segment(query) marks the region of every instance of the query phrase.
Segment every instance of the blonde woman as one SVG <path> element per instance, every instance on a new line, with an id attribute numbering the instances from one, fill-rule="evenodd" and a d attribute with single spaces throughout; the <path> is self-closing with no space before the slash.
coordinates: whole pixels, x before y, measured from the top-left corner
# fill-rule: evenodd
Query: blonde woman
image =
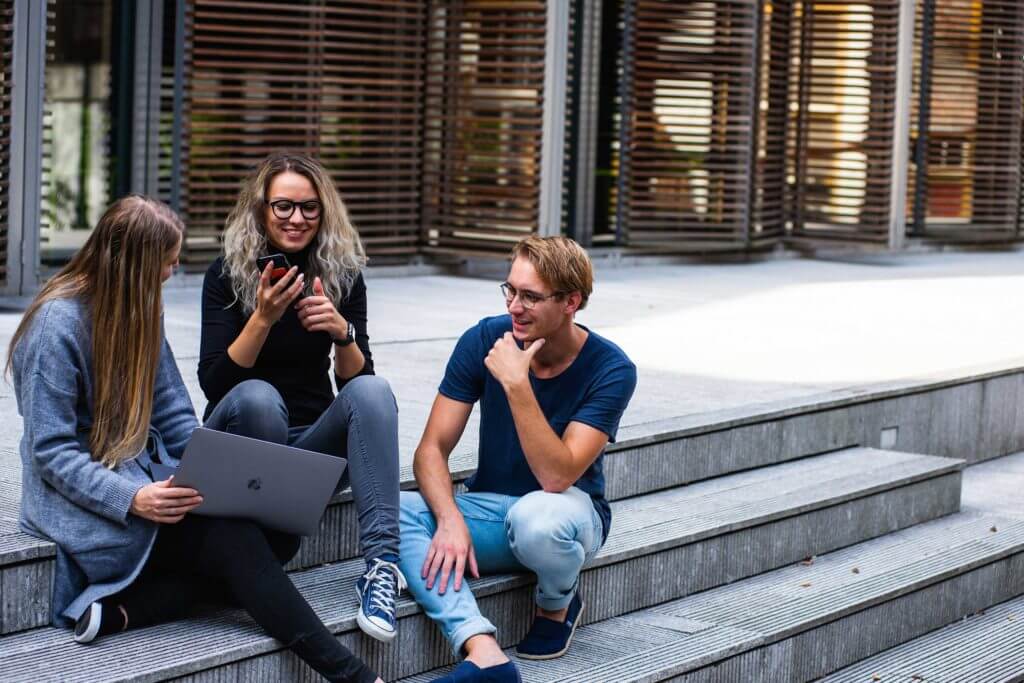
<path id="1" fill-rule="evenodd" d="M 144 197 L 128 196 L 111 205 L 74 259 L 47 283 L 29 307 L 12 340 L 8 360 L 25 429 L 21 445 L 23 484 L 20 525 L 27 533 L 56 542 L 58 548 L 52 599 L 54 625 L 75 627 L 75 640 L 85 643 L 103 635 L 177 618 L 201 599 L 226 591 L 255 621 L 330 680 L 365 683 L 380 679 L 333 637 L 292 584 L 282 567 L 297 549 L 296 539 L 262 529 L 253 522 L 187 515 L 203 500 L 194 489 L 174 486 L 172 479 L 153 481 L 152 463 L 176 465 L 197 421 L 162 326 L 161 286 L 176 265 L 184 228 L 180 220 L 165 204 Z"/>
<path id="2" fill-rule="evenodd" d="M 211 265 L 204 280 L 199 382 L 208 400 L 204 421 L 207 427 L 347 458 L 348 464 L 338 490 L 351 483 L 366 571 L 356 582 L 357 624 L 369 635 L 386 643 L 396 635 L 395 600 L 406 581 L 399 570 L 397 405 L 387 382 L 375 375 L 368 341 L 366 287 L 360 270 L 365 262 L 363 247 L 329 175 L 318 162 L 307 156 L 280 152 L 266 157 L 246 180 L 225 228 L 223 256 Z"/>

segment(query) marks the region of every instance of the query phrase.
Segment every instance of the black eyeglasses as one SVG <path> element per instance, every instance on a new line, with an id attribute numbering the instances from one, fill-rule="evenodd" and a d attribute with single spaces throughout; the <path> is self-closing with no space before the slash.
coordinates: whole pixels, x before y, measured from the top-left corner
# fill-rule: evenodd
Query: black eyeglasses
<path id="1" fill-rule="evenodd" d="M 300 202 L 294 202 L 290 200 L 282 199 L 271 201 L 265 201 L 272 209 L 273 213 L 278 219 L 285 220 L 291 218 L 297 206 L 300 210 L 301 214 L 305 219 L 310 220 L 318 218 L 321 212 L 321 203 L 317 200 L 311 200 Z"/>
<path id="2" fill-rule="evenodd" d="M 542 295 L 529 290 L 518 290 L 507 282 L 503 282 L 500 286 L 501 291 L 505 299 L 506 305 L 510 306 L 517 295 L 523 308 L 528 310 L 532 309 L 539 303 L 545 300 L 561 296 L 566 293 L 558 291 L 548 295 Z"/>

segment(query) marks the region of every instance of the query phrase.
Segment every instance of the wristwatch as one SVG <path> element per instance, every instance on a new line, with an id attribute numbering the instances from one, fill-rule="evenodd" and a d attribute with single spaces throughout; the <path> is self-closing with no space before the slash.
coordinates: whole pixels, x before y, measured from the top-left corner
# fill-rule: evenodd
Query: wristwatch
<path id="1" fill-rule="evenodd" d="M 347 347 L 355 341 L 355 330 L 354 326 L 350 321 L 348 324 L 346 334 L 344 338 L 331 338 L 334 344 L 340 347 Z"/>

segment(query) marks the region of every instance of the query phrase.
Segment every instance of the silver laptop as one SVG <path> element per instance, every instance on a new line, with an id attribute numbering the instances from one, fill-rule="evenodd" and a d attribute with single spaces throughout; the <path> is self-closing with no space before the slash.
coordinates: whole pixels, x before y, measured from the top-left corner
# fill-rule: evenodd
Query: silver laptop
<path id="1" fill-rule="evenodd" d="M 197 428 L 193 433 L 178 467 L 173 471 L 174 485 L 195 488 L 204 498 L 203 503 L 193 510 L 192 514 L 253 520 L 266 527 L 294 534 L 312 535 L 317 532 L 320 519 L 347 465 L 346 459 L 205 428 Z"/>

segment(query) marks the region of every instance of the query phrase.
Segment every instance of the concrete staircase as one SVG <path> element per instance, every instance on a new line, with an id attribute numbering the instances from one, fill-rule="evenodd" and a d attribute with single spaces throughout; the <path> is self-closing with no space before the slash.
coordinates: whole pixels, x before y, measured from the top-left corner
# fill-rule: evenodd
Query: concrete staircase
<path id="1" fill-rule="evenodd" d="M 522 663 L 526 681 L 806 681 L 820 677 L 1024 593 L 1024 520 L 960 511 L 963 460 L 857 446 L 867 410 L 853 406 L 842 419 L 835 414 L 783 415 L 706 432 L 634 429 L 608 453 L 606 471 L 614 518 L 612 533 L 602 551 L 584 570 L 580 587 L 587 602 L 584 623 L 568 656 L 550 663 Z M 86 646 L 76 645 L 68 632 L 47 627 L 54 547 L 16 531 L 17 470 L 0 470 L 0 650 L 0 681 L 281 681 L 317 679 L 310 670 L 237 610 L 210 611 L 181 622 L 129 632 Z M 406 595 L 399 603 L 400 636 L 385 647 L 358 632 L 353 584 L 362 564 L 356 556 L 354 510 L 347 492 L 333 499 L 317 536 L 307 540 L 291 568 L 295 583 L 342 642 L 365 658 L 387 680 L 429 681 L 453 661 L 439 632 Z M 524 634 L 532 617 L 530 576 L 498 575 L 471 582 L 483 610 L 497 624 L 503 646 L 511 646 Z M 463 455 L 452 460 L 458 481 L 472 471 L 472 459 Z M 415 484 L 406 470 L 403 487 Z"/>
<path id="2" fill-rule="evenodd" d="M 876 680 L 893 683 L 921 681 L 945 682 L 950 681 L 969 681 L 973 683 L 1018 683 L 1024 680 L 1024 598 L 1016 598 L 970 616 L 949 626 L 865 660 L 822 679 L 822 683 L 857 683 Z"/>

